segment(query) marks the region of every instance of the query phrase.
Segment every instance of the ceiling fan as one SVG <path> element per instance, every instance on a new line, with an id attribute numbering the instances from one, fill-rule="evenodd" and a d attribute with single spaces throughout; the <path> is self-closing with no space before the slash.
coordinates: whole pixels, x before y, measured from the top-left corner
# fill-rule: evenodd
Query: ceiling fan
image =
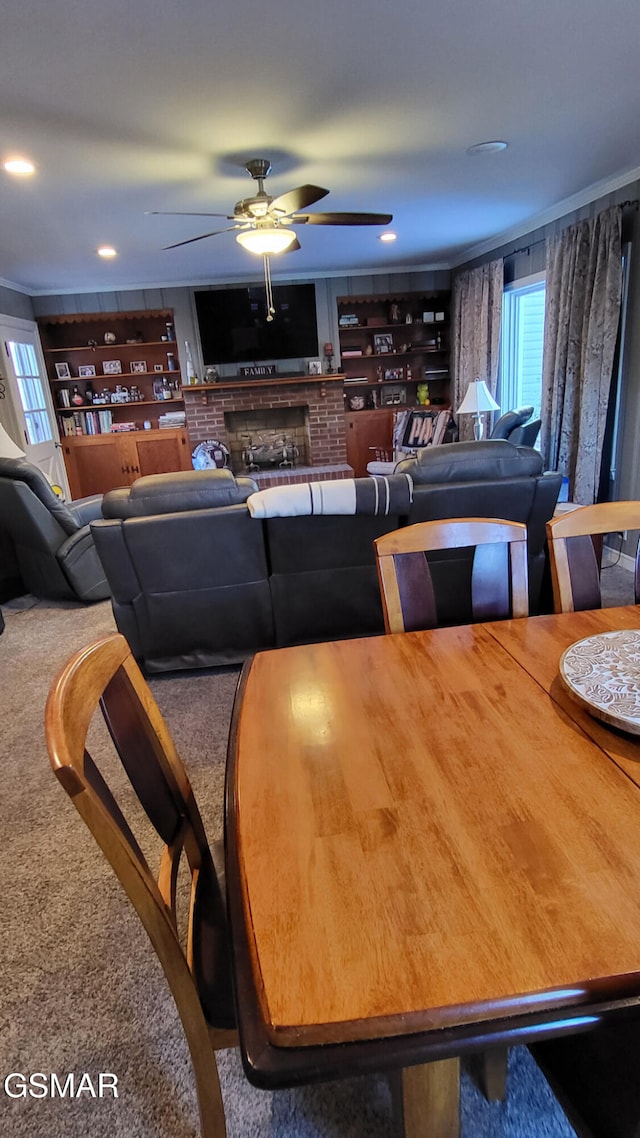
<path id="1" fill-rule="evenodd" d="M 267 307 L 267 320 L 273 320 L 274 311 L 269 255 L 293 251 L 301 247 L 292 227 L 306 224 L 325 225 L 387 225 L 392 219 L 392 214 L 360 213 L 310 213 L 302 212 L 328 194 L 329 190 L 309 184 L 303 185 L 274 198 L 264 190 L 264 181 L 271 171 L 271 164 L 268 159 L 256 158 L 248 161 L 244 167 L 257 184 L 258 188 L 254 196 L 242 199 L 235 204 L 233 214 L 197 213 L 170 211 L 172 215 L 224 217 L 235 224 L 216 230 L 169 245 L 164 249 L 174 249 L 221 233 L 237 231 L 236 240 L 249 251 L 263 256 Z M 164 211 L 148 211 L 156 215 Z"/>
<path id="2" fill-rule="evenodd" d="M 301 212 L 327 195 L 330 190 L 307 184 L 273 198 L 264 190 L 264 181 L 272 169 L 268 159 L 250 159 L 244 167 L 258 185 L 257 193 L 236 203 L 232 215 L 213 213 L 191 213 L 173 212 L 174 216 L 200 216 L 223 217 L 236 224 L 169 245 L 165 249 L 177 248 L 221 233 L 237 231 L 237 241 L 251 252 L 264 255 L 294 250 L 300 248 L 295 232 L 289 227 L 307 224 L 324 225 L 387 225 L 392 219 L 392 214 L 362 213 L 311 213 Z M 149 211 L 156 214 L 162 211 Z"/>

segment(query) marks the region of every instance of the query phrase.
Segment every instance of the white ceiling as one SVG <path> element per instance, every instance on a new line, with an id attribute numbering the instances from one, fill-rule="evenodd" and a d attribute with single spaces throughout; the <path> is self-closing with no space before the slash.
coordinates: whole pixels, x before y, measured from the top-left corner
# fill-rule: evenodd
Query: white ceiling
<path id="1" fill-rule="evenodd" d="M 266 188 L 273 196 L 307 182 L 330 188 L 331 194 L 311 210 L 393 212 L 394 245 L 381 244 L 377 228 L 303 227 L 297 231 L 302 248 L 273 262 L 274 275 L 295 276 L 437 266 L 459 262 L 467 250 L 505 233 L 520 233 L 589 187 L 615 185 L 640 175 L 640 5 L 637 0 L 338 0 L 233 0 L 15 0 L 3 9 L 0 78 L 0 159 L 18 151 L 36 162 L 36 176 L 21 180 L 0 172 L 0 279 L 30 292 L 84 291 L 260 277 L 261 262 L 239 246 L 232 232 L 167 252 L 161 247 L 225 225 L 221 219 L 147 216 L 145 210 L 228 211 L 256 188 L 242 166 L 249 157 L 268 157 L 273 168 Z M 474 143 L 503 138 L 511 145 L 502 154 L 470 157 L 465 150 Z M 118 259 L 104 263 L 94 252 L 104 242 L 119 249 Z"/>

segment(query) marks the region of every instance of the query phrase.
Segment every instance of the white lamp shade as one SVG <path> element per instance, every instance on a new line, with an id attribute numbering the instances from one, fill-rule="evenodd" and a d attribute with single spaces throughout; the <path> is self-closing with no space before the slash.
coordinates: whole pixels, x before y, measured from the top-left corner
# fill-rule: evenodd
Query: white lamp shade
<path id="1" fill-rule="evenodd" d="M 289 229 L 273 226 L 267 226 L 254 229 L 243 230 L 237 234 L 236 240 L 250 252 L 261 255 L 275 254 L 285 251 L 296 239 L 295 231 Z"/>
<path id="2" fill-rule="evenodd" d="M 10 458 L 14 459 L 26 457 L 26 452 L 17 446 L 7 432 L 0 422 L 0 457 L 5 458 Z"/>
<path id="3" fill-rule="evenodd" d="M 484 412 L 499 410 L 499 406 L 493 398 L 487 386 L 485 381 L 479 379 L 470 382 L 462 402 L 458 409 L 458 413 L 466 414 L 471 413 L 478 414 Z"/>

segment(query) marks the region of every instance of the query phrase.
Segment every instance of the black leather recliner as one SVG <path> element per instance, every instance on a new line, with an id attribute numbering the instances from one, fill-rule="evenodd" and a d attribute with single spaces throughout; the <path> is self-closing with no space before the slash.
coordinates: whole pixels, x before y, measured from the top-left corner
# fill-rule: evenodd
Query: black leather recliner
<path id="1" fill-rule="evenodd" d="M 102 496 L 94 496 L 66 504 L 55 495 L 42 471 L 25 459 L 0 457 L 0 529 L 11 538 L 24 589 L 40 598 L 89 602 L 107 599 L 110 594 L 104 571 L 97 554 L 89 526 L 90 522 L 101 517 Z"/>
<path id="2" fill-rule="evenodd" d="M 489 441 L 505 440 L 516 446 L 523 446 L 534 447 L 541 427 L 541 419 L 530 421 L 534 410 L 533 406 L 524 406 L 506 412 L 496 422 L 489 437 Z"/>
<path id="3" fill-rule="evenodd" d="M 513 445 L 518 446 L 535 448 L 535 447 L 541 427 L 541 419 L 536 419 L 514 428 L 510 434 L 508 440 Z"/>

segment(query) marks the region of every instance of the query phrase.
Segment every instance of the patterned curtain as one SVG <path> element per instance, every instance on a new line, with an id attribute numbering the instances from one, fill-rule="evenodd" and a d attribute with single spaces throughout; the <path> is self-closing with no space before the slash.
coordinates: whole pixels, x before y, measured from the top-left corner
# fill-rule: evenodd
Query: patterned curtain
<path id="1" fill-rule="evenodd" d="M 460 273 L 454 278 L 452 292 L 451 345 L 452 380 L 452 408 L 455 415 L 470 382 L 478 378 L 485 380 L 490 391 L 495 396 L 498 372 L 503 285 L 503 260 L 499 259 Z M 457 419 L 460 440 L 473 440 L 473 416 L 463 415 Z M 485 421 L 485 438 L 488 433 Z"/>
<path id="2" fill-rule="evenodd" d="M 610 387 L 620 315 L 622 286 L 621 207 L 616 206 L 564 230 L 547 241 L 545 325 L 543 359 L 541 447 L 548 469 L 557 470 L 569 479 L 570 499 L 584 505 L 593 503 L 597 493 Z"/>

